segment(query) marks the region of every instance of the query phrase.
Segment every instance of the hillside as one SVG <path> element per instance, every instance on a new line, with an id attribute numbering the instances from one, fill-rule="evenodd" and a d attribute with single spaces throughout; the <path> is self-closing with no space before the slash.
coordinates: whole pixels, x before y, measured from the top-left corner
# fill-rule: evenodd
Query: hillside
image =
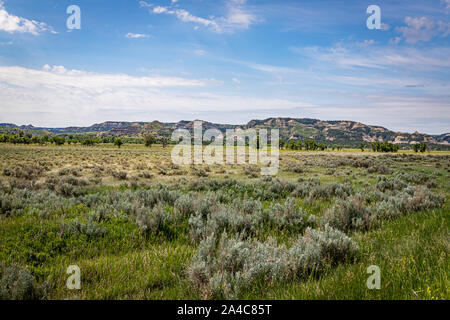
<path id="1" fill-rule="evenodd" d="M 237 125 L 219 124 L 203 121 L 203 131 L 214 127 L 224 132 L 227 129 L 270 129 L 279 128 L 281 137 L 285 140 L 311 139 L 328 144 L 336 144 L 354 146 L 362 142 L 387 141 L 402 145 L 413 144 L 423 142 L 430 144 L 445 146 L 450 146 L 450 133 L 439 135 L 430 135 L 417 132 L 413 133 L 395 132 L 380 126 L 374 126 L 352 121 L 326 121 L 304 118 L 270 118 L 263 120 L 252 120 L 244 125 Z M 192 130 L 194 121 L 181 121 L 174 123 L 163 123 L 158 121 L 148 122 L 126 122 L 108 121 L 87 127 L 47 128 L 33 127 L 32 125 L 20 126 L 13 124 L 0 124 L 0 129 L 7 130 L 13 129 L 18 130 L 47 132 L 53 134 L 71 134 L 90 133 L 100 135 L 107 135 L 137 137 L 141 137 L 148 133 L 160 137 L 169 137 L 174 129 L 181 128 Z"/>

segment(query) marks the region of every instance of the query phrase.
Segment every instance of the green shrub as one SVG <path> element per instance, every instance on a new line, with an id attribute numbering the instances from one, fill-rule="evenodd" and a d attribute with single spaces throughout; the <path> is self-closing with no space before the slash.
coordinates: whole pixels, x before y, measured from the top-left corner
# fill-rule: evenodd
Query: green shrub
<path id="1" fill-rule="evenodd" d="M 370 173 L 387 174 L 393 173 L 392 172 L 392 170 L 391 170 L 387 167 L 385 165 L 379 164 L 380 165 L 371 166 L 367 168 L 367 172 Z"/>
<path id="2" fill-rule="evenodd" d="M 271 222 L 280 228 L 290 229 L 292 230 L 301 231 L 307 222 L 306 218 L 307 214 L 303 208 L 297 208 L 294 198 L 287 198 L 284 205 L 277 203 L 271 206 L 269 212 L 269 218 Z"/>
<path id="3" fill-rule="evenodd" d="M 401 190 L 407 187 L 407 184 L 403 181 L 397 177 L 393 177 L 389 178 L 382 176 L 378 178 L 378 181 L 376 185 L 376 188 L 381 191 L 384 192 L 388 190 Z"/>
<path id="4" fill-rule="evenodd" d="M 194 213 L 195 209 L 195 203 L 194 198 L 188 195 L 181 195 L 174 203 L 174 209 L 176 213 L 181 215 L 182 216 L 188 216 Z"/>
<path id="5" fill-rule="evenodd" d="M 89 238 L 103 237 L 107 232 L 106 228 L 101 227 L 98 223 L 95 222 L 90 219 L 85 223 L 77 219 L 75 219 L 70 222 L 61 224 L 60 230 L 64 234 L 77 235 L 75 236 L 81 235 L 85 235 Z"/>
<path id="6" fill-rule="evenodd" d="M 330 209 L 325 212 L 323 218 L 323 224 L 328 224 L 334 228 L 346 232 L 353 230 L 367 230 L 374 223 L 374 218 L 369 208 L 366 207 L 361 199 L 355 196 L 350 198 L 347 200 L 340 200 Z"/>
<path id="7" fill-rule="evenodd" d="M 412 212 L 431 209 L 440 207 L 444 204 L 445 200 L 443 196 L 433 193 L 422 185 L 421 187 L 408 187 L 398 194 L 394 196 L 391 196 L 375 205 L 374 210 L 377 217 L 381 219 L 392 219 L 398 216 L 407 214 Z"/>
<path id="8" fill-rule="evenodd" d="M 147 209 L 143 207 L 138 211 L 136 218 L 136 222 L 142 233 L 147 234 L 151 233 L 153 234 L 166 233 L 170 233 L 171 225 L 175 224 L 176 220 L 173 214 L 169 213 L 163 206 L 159 204 L 152 209 Z"/>
<path id="9" fill-rule="evenodd" d="M 26 269 L 17 266 L 1 267 L 0 265 L 0 269 L 2 269 L 0 283 L 0 300 L 36 300 L 44 298 L 44 289 L 37 285 L 36 281 L 32 274 Z"/>
<path id="10" fill-rule="evenodd" d="M 312 273 L 320 272 L 329 264 L 333 264 L 354 259 L 359 248 L 343 233 L 333 229 L 327 225 L 324 231 L 319 231 L 307 229 L 304 236 L 299 238 L 289 250 L 285 245 L 279 245 L 272 238 L 265 242 L 261 242 L 254 240 L 243 240 L 241 236 L 228 237 L 225 232 L 219 238 L 213 233 L 201 242 L 190 266 L 187 272 L 191 283 L 207 297 L 222 298 L 238 298 L 244 289 L 259 284 L 263 286 L 274 281 L 290 281 L 303 278 Z"/>

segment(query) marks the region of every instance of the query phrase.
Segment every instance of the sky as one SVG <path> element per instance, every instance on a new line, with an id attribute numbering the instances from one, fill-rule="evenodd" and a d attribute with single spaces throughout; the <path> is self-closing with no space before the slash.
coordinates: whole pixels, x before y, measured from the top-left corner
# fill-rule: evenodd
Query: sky
<path id="1" fill-rule="evenodd" d="M 380 125 L 395 131 L 441 134 L 450 131 L 450 0 L 323 0 L 190 0 L 114 0 L 0 0 L 0 122 L 50 127 L 87 126 L 105 121 L 158 121 L 170 122 L 199 119 L 220 123 L 243 124 L 252 119 L 275 117 L 313 118 L 324 120 L 350 120 L 372 125 Z M 66 22 L 70 16 L 66 11 L 71 4 L 80 7 L 80 29 L 68 29 Z M 379 5 L 381 16 L 380 29 L 369 29 L 366 22 L 371 15 L 366 9 L 371 5 Z"/>

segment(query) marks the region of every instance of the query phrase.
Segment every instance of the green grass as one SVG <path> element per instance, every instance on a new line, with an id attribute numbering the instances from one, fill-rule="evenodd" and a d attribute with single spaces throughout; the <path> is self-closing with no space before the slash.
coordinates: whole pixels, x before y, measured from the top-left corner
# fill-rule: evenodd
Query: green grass
<path id="1" fill-rule="evenodd" d="M 436 184 L 431 191 L 447 196 L 443 208 L 411 213 L 391 221 L 383 221 L 376 229 L 365 232 L 353 232 L 348 235 L 358 244 L 360 251 L 356 262 L 327 267 L 324 273 L 301 280 L 284 283 L 257 283 L 242 294 L 243 299 L 449 299 L 450 240 L 450 179 L 449 152 L 434 152 L 419 156 L 409 152 L 404 159 L 388 158 L 369 152 L 346 150 L 342 152 L 305 152 L 283 151 L 278 179 L 295 182 L 300 178 L 319 178 L 322 184 L 350 182 L 356 192 L 366 185 L 375 186 L 379 174 L 349 165 L 327 166 L 340 157 L 372 157 L 377 164 L 384 164 L 395 172 L 421 172 L 433 176 Z M 0 265 L 19 265 L 27 268 L 40 283 L 49 283 L 48 299 L 201 299 L 206 296 L 195 289 L 186 276 L 186 270 L 198 246 L 190 240 L 187 218 L 171 227 L 170 232 L 155 234 L 143 234 L 132 217 L 123 216 L 112 217 L 97 224 L 107 232 L 101 236 L 64 233 L 64 225 L 78 220 L 86 223 L 91 210 L 84 204 L 77 204 L 39 216 L 35 214 L 32 206 L 26 209 L 24 215 L 12 216 L 0 215 Z M 188 166 L 182 168 L 187 173 L 182 175 L 164 175 L 158 173 L 157 166 L 165 166 L 170 171 L 170 148 L 155 146 L 150 149 L 137 145 L 124 145 L 120 150 L 108 145 L 90 147 L 72 146 L 20 146 L 0 145 L 0 160 L 6 169 L 24 164 L 35 165 L 43 161 L 49 168 L 34 182 L 41 183 L 64 167 L 77 168 L 81 177 L 88 179 L 98 174 L 102 182 L 92 182 L 82 190 L 86 193 L 100 193 L 150 187 L 161 182 L 188 193 L 188 183 L 197 179 Z M 245 174 L 241 166 L 225 166 L 225 173 L 216 173 L 220 166 L 211 166 L 209 177 L 224 180 L 231 178 L 244 182 L 256 182 L 259 178 L 251 178 Z M 309 213 L 321 217 L 326 210 L 333 206 L 336 198 L 325 199 L 297 199 L 297 203 Z M 258 232 L 255 236 L 262 241 L 270 236 L 287 244 L 299 236 L 294 232 L 286 232 L 267 228 Z M 69 265 L 78 265 L 81 270 L 81 290 L 73 291 L 66 289 L 66 270 Z M 367 269 L 372 264 L 381 268 L 381 290 L 370 290 L 366 288 Z M 299 163 L 304 169 L 304 173 L 293 173 L 284 169 L 289 162 Z M 118 180 L 109 174 L 110 169 L 126 171 L 129 177 L 125 180 Z M 286 195 L 280 198 L 263 201 L 265 208 L 276 202 L 284 203 Z M 0 182 L 7 184 L 14 179 L 0 172 Z M 230 188 L 224 192 L 231 192 L 237 197 L 244 197 L 243 192 Z M 147 179 L 138 174 L 150 171 L 155 176 Z M 95 172 L 95 165 L 101 166 L 102 170 Z M 144 168 L 138 168 L 138 164 L 145 164 Z"/>
<path id="2" fill-rule="evenodd" d="M 354 234 L 352 238 L 357 242 L 360 248 L 360 256 L 358 262 L 354 264 L 344 264 L 329 270 L 318 278 L 311 278 L 301 283 L 275 284 L 257 292 L 247 292 L 246 299 L 350 299 L 354 300 L 365 299 L 450 299 L 449 284 L 450 261 L 448 256 L 449 252 L 449 235 L 450 208 L 448 204 L 441 209 L 417 213 L 402 217 L 397 220 L 384 223 L 379 229 L 370 232 Z M 370 274 L 365 273 L 370 265 L 377 265 L 381 272 L 381 290 L 369 290 L 365 284 Z"/>

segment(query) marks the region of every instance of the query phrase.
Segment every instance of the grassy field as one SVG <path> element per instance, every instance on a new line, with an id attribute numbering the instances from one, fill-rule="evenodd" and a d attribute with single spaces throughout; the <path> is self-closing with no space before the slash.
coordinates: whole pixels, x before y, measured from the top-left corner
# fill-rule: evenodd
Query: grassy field
<path id="1" fill-rule="evenodd" d="M 92 147 L 70 146 L 20 146 L 0 143 L 0 299 L 246 299 L 449 299 L 450 245 L 450 152 L 381 154 L 352 150 L 315 152 L 281 151 L 279 171 L 277 177 L 262 177 L 258 166 L 244 165 L 175 166 L 171 163 L 170 148 L 125 145 L 118 149 L 108 144 Z M 75 264 L 81 269 L 81 290 L 68 290 L 66 268 Z M 381 289 L 367 289 L 367 267 L 377 265 L 381 271 Z"/>

